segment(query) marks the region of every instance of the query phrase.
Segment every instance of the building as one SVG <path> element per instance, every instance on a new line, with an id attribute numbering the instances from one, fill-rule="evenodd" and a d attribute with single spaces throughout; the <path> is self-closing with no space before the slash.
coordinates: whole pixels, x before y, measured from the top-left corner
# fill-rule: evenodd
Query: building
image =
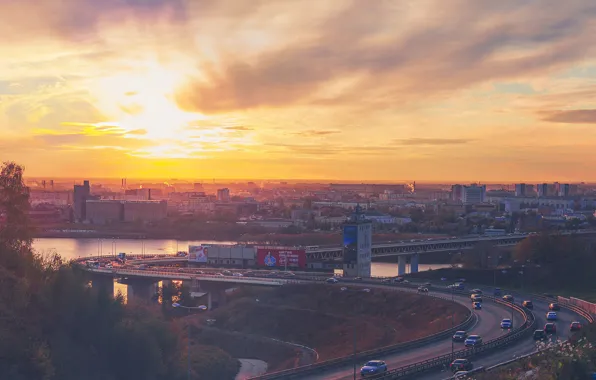
<path id="1" fill-rule="evenodd" d="M 86 202 L 90 196 L 90 184 L 88 180 L 85 180 L 83 185 L 74 185 L 73 204 L 74 217 L 75 221 L 81 222 L 86 220 Z"/>
<path id="2" fill-rule="evenodd" d="M 451 186 L 451 200 L 461 202 L 462 200 L 463 186 L 458 184 Z"/>
<path id="3" fill-rule="evenodd" d="M 161 220 L 167 218 L 167 201 L 154 201 L 149 200 L 145 201 L 122 201 L 124 210 L 124 222 L 131 222 L 138 221 L 145 222 L 149 222 Z"/>
<path id="4" fill-rule="evenodd" d="M 464 186 L 462 190 L 462 195 L 461 199 L 462 203 L 467 204 L 472 204 L 483 203 L 485 199 L 486 189 L 486 185 L 479 185 L 473 184 L 470 186 Z"/>
<path id="5" fill-rule="evenodd" d="M 523 197 L 529 195 L 527 189 L 527 184 L 523 183 L 519 183 L 521 184 L 515 184 L 515 196 L 518 197 Z"/>
<path id="6" fill-rule="evenodd" d="M 344 225 L 343 232 L 343 275 L 349 277 L 371 277 L 372 237 L 372 222 L 365 220 L 360 208 L 357 206 L 349 221 Z"/>
<path id="7" fill-rule="evenodd" d="M 217 189 L 217 201 L 222 202 L 229 202 L 230 200 L 230 192 L 228 188 Z"/>
<path id="8" fill-rule="evenodd" d="M 124 207 L 121 200 L 86 200 L 86 220 L 92 224 L 107 224 L 120 222 L 124 220 Z"/>

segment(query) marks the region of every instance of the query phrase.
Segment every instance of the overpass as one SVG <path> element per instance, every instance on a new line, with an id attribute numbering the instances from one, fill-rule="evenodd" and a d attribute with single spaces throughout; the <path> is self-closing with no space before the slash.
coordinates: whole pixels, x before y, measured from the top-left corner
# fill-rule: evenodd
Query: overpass
<path id="1" fill-rule="evenodd" d="M 221 304 L 225 303 L 226 297 L 225 293 L 227 289 L 233 288 L 239 285 L 268 286 L 278 287 L 287 284 L 297 284 L 305 281 L 294 279 L 277 278 L 273 279 L 257 277 L 242 277 L 205 274 L 188 271 L 180 271 L 176 269 L 169 270 L 165 268 L 147 269 L 134 269 L 123 267 L 116 267 L 112 269 L 83 267 L 91 276 L 91 287 L 103 289 L 109 294 L 114 294 L 114 278 L 128 286 L 128 298 L 150 299 L 158 293 L 158 281 L 166 284 L 172 281 L 181 281 L 197 297 L 207 296 L 207 308 L 212 309 L 212 300 Z"/>

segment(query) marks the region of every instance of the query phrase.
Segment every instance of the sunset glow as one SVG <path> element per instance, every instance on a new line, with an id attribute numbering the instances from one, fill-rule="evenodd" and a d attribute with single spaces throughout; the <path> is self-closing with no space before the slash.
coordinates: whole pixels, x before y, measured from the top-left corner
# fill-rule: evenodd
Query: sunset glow
<path id="1" fill-rule="evenodd" d="M 297 178 L 363 180 L 465 180 L 588 181 L 596 163 L 596 89 L 596 3 L 588 0 L 551 1 L 397 0 L 320 2 L 315 0 L 287 1 L 124 0 L 20 1 L 0 0 L 0 32 L 6 41 L 0 48 L 0 159 L 24 163 L 30 176 L 204 178 Z"/>

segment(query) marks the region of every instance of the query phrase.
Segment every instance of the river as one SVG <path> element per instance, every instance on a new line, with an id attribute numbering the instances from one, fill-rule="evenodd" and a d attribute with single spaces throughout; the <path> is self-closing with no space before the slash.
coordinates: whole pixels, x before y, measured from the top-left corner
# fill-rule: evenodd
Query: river
<path id="1" fill-rule="evenodd" d="M 34 240 L 33 247 L 38 253 L 45 254 L 57 253 L 67 260 L 76 258 L 97 256 L 99 254 L 108 255 L 123 252 L 130 254 L 146 254 L 150 255 L 159 254 L 174 254 L 179 251 L 187 251 L 189 245 L 212 244 L 234 244 L 234 242 L 228 241 L 183 241 L 160 239 L 147 239 L 143 240 L 135 239 L 108 239 L 70 238 L 40 238 Z M 385 277 L 397 275 L 397 263 L 391 263 L 373 262 L 371 266 L 371 271 L 373 276 Z M 419 271 L 423 271 L 431 269 L 437 269 L 450 266 L 445 264 L 419 264 Z"/>

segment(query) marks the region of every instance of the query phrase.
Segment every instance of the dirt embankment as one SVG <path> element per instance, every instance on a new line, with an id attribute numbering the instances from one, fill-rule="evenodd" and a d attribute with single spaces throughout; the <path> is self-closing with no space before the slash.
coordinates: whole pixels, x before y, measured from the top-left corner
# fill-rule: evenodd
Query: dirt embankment
<path id="1" fill-rule="evenodd" d="M 461 322 L 468 316 L 468 310 L 464 307 L 450 302 L 411 293 L 385 291 L 374 289 L 369 293 L 358 290 L 341 291 L 339 286 L 297 285 L 273 289 L 255 289 L 246 291 L 224 307 L 215 311 L 211 317 L 217 320 L 216 327 L 222 330 L 231 331 L 274 338 L 307 346 L 317 350 L 322 360 L 348 355 L 353 352 L 354 338 L 358 351 L 375 348 L 424 337 L 451 327 L 452 314 L 456 325 Z"/>

